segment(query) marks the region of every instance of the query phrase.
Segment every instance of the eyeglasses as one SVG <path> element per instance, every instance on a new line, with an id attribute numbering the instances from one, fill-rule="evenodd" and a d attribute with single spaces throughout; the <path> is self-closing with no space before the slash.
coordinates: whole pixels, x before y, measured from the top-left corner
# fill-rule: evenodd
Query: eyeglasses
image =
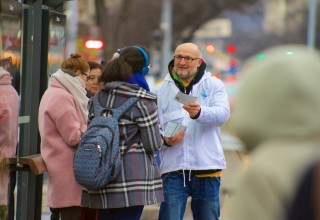
<path id="1" fill-rule="evenodd" d="M 87 75 L 87 80 L 95 80 L 97 78 L 98 80 L 99 77 L 95 75 L 89 75 L 88 77 Z"/>
<path id="2" fill-rule="evenodd" d="M 88 78 L 89 74 L 88 73 L 80 71 L 82 74 L 87 76 Z"/>
<path id="3" fill-rule="evenodd" d="M 175 61 L 180 62 L 184 59 L 186 63 L 190 63 L 194 61 L 194 60 L 201 59 L 199 58 L 193 58 L 189 56 L 175 55 L 174 58 Z"/>

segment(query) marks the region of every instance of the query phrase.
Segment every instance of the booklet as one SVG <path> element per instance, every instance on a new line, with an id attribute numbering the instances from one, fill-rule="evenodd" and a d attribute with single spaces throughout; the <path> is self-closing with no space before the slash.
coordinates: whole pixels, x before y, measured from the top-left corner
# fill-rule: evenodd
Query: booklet
<path id="1" fill-rule="evenodd" d="M 164 134 L 165 137 L 169 137 L 169 138 L 174 136 L 183 131 L 186 131 L 187 127 L 181 124 L 174 123 L 172 122 L 168 122 L 168 123 L 165 129 Z"/>
<path id="2" fill-rule="evenodd" d="M 183 93 L 179 91 L 174 98 L 174 100 L 175 100 L 183 104 L 185 104 L 189 102 L 196 101 L 197 99 L 197 97 L 195 96 L 191 96 Z"/>

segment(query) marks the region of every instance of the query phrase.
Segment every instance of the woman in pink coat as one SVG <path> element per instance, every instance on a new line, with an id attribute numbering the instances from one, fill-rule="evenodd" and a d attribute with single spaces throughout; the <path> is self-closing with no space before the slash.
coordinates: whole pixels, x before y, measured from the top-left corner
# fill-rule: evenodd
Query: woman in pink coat
<path id="1" fill-rule="evenodd" d="M 19 106 L 19 97 L 15 89 L 11 84 L 11 77 L 10 73 L 6 71 L 0 66 L 0 219 L 7 219 L 8 190 L 9 182 L 9 175 L 8 170 L 1 161 L 5 158 L 12 157 L 15 155 L 17 142 L 18 142 L 18 128 Z"/>
<path id="2" fill-rule="evenodd" d="M 73 172 L 73 158 L 80 139 L 86 128 L 87 120 L 87 107 L 88 99 L 86 95 L 85 84 L 89 71 L 89 66 L 86 60 L 82 58 L 80 54 L 71 54 L 71 57 L 67 59 L 62 63 L 61 68 L 51 75 L 49 86 L 41 100 L 39 110 L 39 130 L 41 138 L 41 154 L 46 165 L 48 173 L 47 205 L 51 211 L 51 220 L 65 219 L 72 220 L 80 220 L 80 214 L 81 186 L 76 182 Z"/>

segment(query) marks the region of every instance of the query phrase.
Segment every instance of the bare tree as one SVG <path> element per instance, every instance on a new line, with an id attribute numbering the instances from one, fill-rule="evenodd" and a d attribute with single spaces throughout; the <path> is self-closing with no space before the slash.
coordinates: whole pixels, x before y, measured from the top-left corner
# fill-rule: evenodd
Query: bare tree
<path id="1" fill-rule="evenodd" d="M 103 1 L 99 0 L 95 0 L 97 9 L 97 19 L 102 31 L 102 36 L 106 43 L 105 53 L 108 58 L 116 48 L 132 44 L 139 44 L 149 47 L 156 41 L 155 33 L 159 33 L 159 27 L 161 16 L 161 1 L 135 0 L 121 0 L 115 1 L 109 0 Z M 225 9 L 236 9 L 240 10 L 253 3 L 258 0 L 244 0 L 240 1 L 236 0 L 196 0 L 198 1 L 190 0 L 172 0 L 173 6 L 173 42 L 186 41 L 190 40 L 193 34 L 202 24 L 218 15 Z"/>
<path id="2" fill-rule="evenodd" d="M 97 9 L 97 19 L 102 31 L 102 36 L 105 42 L 105 56 L 110 58 L 113 53 L 117 48 L 132 44 L 141 45 L 148 47 L 154 47 L 160 44 L 161 40 L 160 21 L 161 23 L 161 7 L 162 1 L 136 0 L 95 0 Z M 172 0 L 173 11 L 172 30 L 172 38 L 173 48 L 177 43 L 189 41 L 193 38 L 194 32 L 206 22 L 214 18 L 218 17 L 224 12 L 228 10 L 234 10 L 240 12 L 247 13 L 246 10 L 256 3 L 261 4 L 262 0 L 196 0 Z M 238 36 L 232 36 L 231 40 L 235 40 L 244 46 L 250 37 L 258 42 L 265 41 L 267 46 L 275 44 L 293 42 L 300 42 L 305 40 L 305 36 L 301 36 L 305 33 L 306 24 L 298 27 L 294 24 L 294 29 L 287 30 L 291 35 L 285 33 L 282 36 L 270 34 L 265 34 L 261 32 L 253 33 L 244 33 Z M 246 45 L 242 52 L 242 56 L 246 57 L 260 49 L 263 49 L 263 44 L 250 41 L 250 45 Z M 320 35 L 318 30 L 316 38 L 316 44 L 319 48 Z M 307 11 L 303 8 L 304 18 L 307 23 Z M 293 21 L 287 18 L 286 22 L 289 27 Z M 288 18 L 293 15 L 288 14 Z"/>

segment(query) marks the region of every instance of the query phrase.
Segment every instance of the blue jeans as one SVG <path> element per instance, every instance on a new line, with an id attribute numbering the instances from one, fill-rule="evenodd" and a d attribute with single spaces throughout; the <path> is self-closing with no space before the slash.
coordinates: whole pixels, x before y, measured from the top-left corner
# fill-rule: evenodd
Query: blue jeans
<path id="1" fill-rule="evenodd" d="M 163 175 L 162 174 L 164 197 L 164 202 L 161 203 L 159 215 L 159 220 L 182 220 L 185 212 L 187 200 L 188 196 L 191 196 L 191 208 L 193 215 L 193 220 L 218 220 L 220 215 L 220 200 L 219 196 L 220 186 L 220 177 L 201 177 L 191 176 L 189 182 L 189 176 L 181 174 L 176 172 L 171 172 Z"/>

